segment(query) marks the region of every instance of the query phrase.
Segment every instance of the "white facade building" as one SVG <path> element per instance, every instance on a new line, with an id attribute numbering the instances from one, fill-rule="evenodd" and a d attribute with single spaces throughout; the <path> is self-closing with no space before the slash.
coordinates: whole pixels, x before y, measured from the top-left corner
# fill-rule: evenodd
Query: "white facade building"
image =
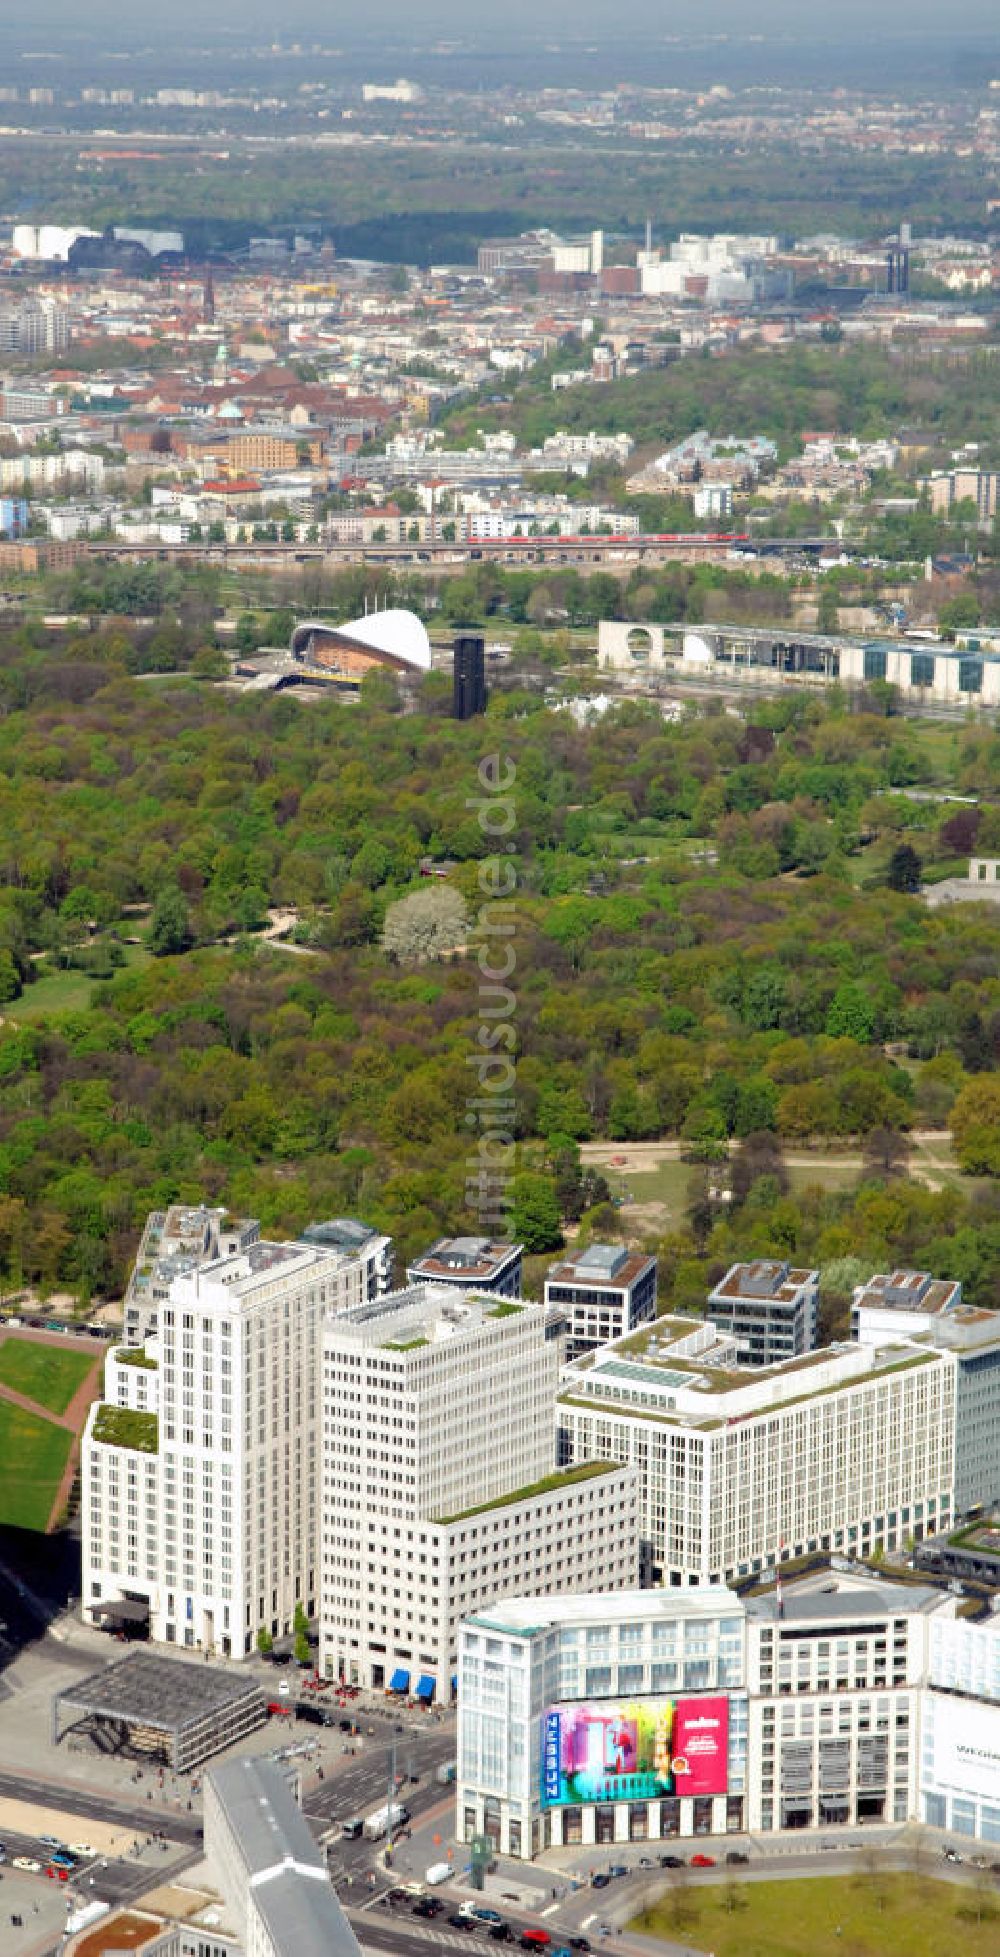
<path id="1" fill-rule="evenodd" d="M 792 1556 L 825 1550 L 865 1556 L 879 1543 L 892 1549 L 951 1525 L 955 1452 L 956 1363 L 952 1354 L 902 1342 L 878 1350 L 853 1346 L 833 1347 L 756 1372 L 736 1370 L 736 1343 L 720 1336 L 711 1321 L 661 1319 L 642 1332 L 568 1364 L 562 1374 L 558 1411 L 561 1462 L 607 1458 L 637 1465 L 644 1560 L 653 1581 L 676 1585 L 751 1575 L 774 1565 L 783 1549 Z"/>
<path id="2" fill-rule="evenodd" d="M 319 1245 L 254 1243 L 243 1251 L 175 1275 L 161 1307 L 157 1341 L 108 1356 L 105 1399 L 89 1415 L 83 1446 L 83 1610 L 93 1622 L 117 1599 L 148 1606 L 150 1635 L 156 1641 L 243 1657 L 253 1651 L 260 1631 L 279 1637 L 290 1632 L 297 1604 L 313 1616 L 318 1592 L 321 1323 L 326 1315 L 365 1300 L 371 1275 L 363 1258 Z"/>
<path id="3" fill-rule="evenodd" d="M 955 1618 L 956 1600 L 945 1591 L 877 1581 L 861 1569 L 840 1576 L 827 1572 L 747 1600 L 715 1584 L 679 1593 L 639 1591 L 615 1597 L 528 1597 L 499 1603 L 469 1619 L 461 1628 L 457 1806 L 458 1839 L 484 1833 L 499 1851 L 530 1860 L 550 1846 L 601 1846 L 669 1839 L 906 1822 L 920 1811 L 920 1728 L 932 1698 L 931 1639 L 949 1650 L 968 1628 L 1000 1644 L 1000 1627 L 966 1627 Z M 938 1773 L 968 1785 L 968 1768 L 939 1749 Z M 1000 1754 L 975 1766 L 997 1791 Z"/>
<path id="4" fill-rule="evenodd" d="M 447 1699 L 456 1667 L 457 1627 L 463 1612 L 527 1584 L 571 1590 L 595 1584 L 623 1586 L 636 1580 L 638 1561 L 634 1475 L 626 1468 L 606 1476 L 585 1464 L 579 1476 L 556 1474 L 553 1417 L 559 1346 L 548 1337 L 545 1307 L 423 1283 L 327 1322 L 323 1342 L 323 1526 L 319 1664 L 329 1677 Z"/>
<path id="5" fill-rule="evenodd" d="M 852 1337 L 863 1345 L 878 1346 L 901 1334 L 918 1344 L 954 1354 L 956 1370 L 954 1514 L 957 1519 L 979 1505 L 991 1508 L 1000 1504 L 1000 1313 L 964 1304 L 959 1281 L 935 1278 L 925 1272 L 901 1270 L 874 1276 L 855 1290 L 851 1318 Z"/>

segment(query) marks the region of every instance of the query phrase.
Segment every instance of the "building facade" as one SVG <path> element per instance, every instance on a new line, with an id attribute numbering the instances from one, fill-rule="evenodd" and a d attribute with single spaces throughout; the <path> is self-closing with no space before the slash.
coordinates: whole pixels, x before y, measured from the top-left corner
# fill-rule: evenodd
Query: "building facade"
<path id="1" fill-rule="evenodd" d="M 819 1270 L 794 1269 L 785 1261 L 762 1258 L 734 1264 L 708 1297 L 707 1312 L 720 1331 L 734 1338 L 740 1365 L 767 1366 L 813 1351 L 817 1341 Z"/>
<path id="2" fill-rule="evenodd" d="M 884 1583 L 856 1571 L 838 1578 L 829 1573 L 747 1600 L 716 1584 L 681 1593 L 633 1592 L 614 1597 L 537 1597 L 498 1602 L 461 1626 L 456 1830 L 462 1842 L 484 1833 L 499 1851 L 530 1860 L 551 1846 L 584 1847 L 754 1832 L 767 1834 L 912 1819 L 920 1806 L 920 1735 L 932 1674 L 929 1639 L 939 1630 L 945 1643 L 955 1628 L 956 1600 L 945 1592 Z"/>
<path id="3" fill-rule="evenodd" d="M 557 1414 L 561 1463 L 611 1458 L 637 1467 L 644 1569 L 652 1582 L 679 1585 L 753 1575 L 774 1565 L 783 1551 L 795 1556 L 822 1550 L 865 1557 L 879 1544 L 892 1549 L 950 1527 L 954 1512 L 956 1365 L 951 1353 L 902 1342 L 878 1350 L 853 1346 L 832 1348 L 755 1373 L 737 1369 L 735 1343 L 707 1321 L 661 1319 L 643 1333 L 567 1364 L 562 1373 Z"/>
<path id="4" fill-rule="evenodd" d="M 556 1474 L 553 1417 L 558 1367 L 558 1345 L 546 1337 L 546 1308 L 436 1285 L 417 1285 L 326 1322 L 323 1341 L 323 1498 L 320 1663 L 326 1675 L 378 1689 L 414 1690 L 422 1697 L 449 1698 L 456 1669 L 457 1629 L 463 1611 L 520 1586 L 519 1572 L 532 1571 L 531 1582 L 576 1590 L 595 1580 L 619 1585 L 637 1580 L 638 1556 L 634 1475 L 625 1467 L 606 1477 L 582 1463 L 578 1475 Z"/>
<path id="5" fill-rule="evenodd" d="M 954 1514 L 957 1519 L 975 1509 L 1000 1505 L 1000 1313 L 964 1304 L 959 1281 L 935 1278 L 926 1272 L 899 1270 L 886 1274 L 877 1274 L 855 1290 L 851 1318 L 852 1337 L 864 1345 L 877 1346 L 902 1333 L 916 1344 L 952 1354 L 955 1362 L 955 1425 Z"/>
<path id="6" fill-rule="evenodd" d="M 240 1659 L 252 1653 L 259 1637 L 288 1635 L 299 1604 L 312 1616 L 318 1603 L 322 1324 L 326 1316 L 365 1300 L 372 1274 L 367 1258 L 320 1245 L 253 1242 L 244 1250 L 174 1275 L 158 1317 L 158 1339 L 108 1356 L 104 1398 L 89 1415 L 82 1452 L 83 1604 L 84 1617 L 95 1622 L 116 1598 L 146 1606 L 151 1639 Z"/>
<path id="7" fill-rule="evenodd" d="M 566 1357 L 571 1359 L 628 1333 L 656 1316 L 657 1259 L 618 1245 L 592 1244 L 584 1251 L 551 1267 L 545 1280 L 544 1297 L 546 1305 L 557 1307 L 568 1323 Z"/>

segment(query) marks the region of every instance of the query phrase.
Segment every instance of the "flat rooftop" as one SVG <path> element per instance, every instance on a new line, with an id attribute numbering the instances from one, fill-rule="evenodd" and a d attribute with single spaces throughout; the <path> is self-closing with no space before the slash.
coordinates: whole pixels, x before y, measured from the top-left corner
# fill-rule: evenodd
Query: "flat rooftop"
<path id="1" fill-rule="evenodd" d="M 726 1275 L 709 1295 L 709 1302 L 737 1300 L 766 1301 L 791 1305 L 796 1302 L 804 1287 L 818 1282 L 818 1271 L 792 1268 L 785 1262 L 769 1259 L 758 1259 L 750 1262 L 734 1264 Z"/>
<path id="2" fill-rule="evenodd" d="M 742 1616 L 743 1605 L 739 1597 L 721 1584 L 703 1584 L 686 1588 L 605 1592 L 557 1597 L 543 1596 L 501 1599 L 465 1620 L 470 1627 L 529 1633 L 546 1628 L 573 1625 L 602 1624 L 609 1621 L 642 1622 L 709 1615 Z"/>
<path id="3" fill-rule="evenodd" d="M 720 1424 L 863 1381 L 867 1377 L 933 1361 L 938 1353 L 929 1338 L 907 1338 L 875 1347 L 846 1342 L 756 1369 L 735 1364 L 735 1341 L 717 1333 L 711 1321 L 660 1319 L 567 1364 L 562 1370 L 559 1399 L 580 1404 L 605 1404 L 620 1412 L 691 1425 Z"/>
<path id="4" fill-rule="evenodd" d="M 351 1345 L 370 1346 L 403 1355 L 450 1340 L 459 1339 L 490 1328 L 493 1322 L 516 1322 L 526 1316 L 543 1327 L 546 1310 L 543 1304 L 500 1298 L 488 1292 L 477 1293 L 473 1285 L 467 1290 L 446 1283 L 416 1282 L 384 1296 L 349 1308 L 326 1321 L 324 1336 L 327 1344 L 349 1341 Z"/>
<path id="5" fill-rule="evenodd" d="M 961 1288 L 959 1281 L 935 1279 L 927 1272 L 900 1269 L 889 1273 L 875 1274 L 863 1287 L 859 1287 L 854 1300 L 855 1307 L 876 1306 L 880 1308 L 935 1314 L 950 1310 L 960 1302 Z"/>
<path id="6" fill-rule="evenodd" d="M 471 1285 L 488 1281 L 500 1273 L 512 1259 L 521 1257 L 523 1246 L 472 1235 L 440 1239 L 424 1254 L 408 1266 L 408 1273 L 432 1280 L 436 1278 L 468 1280 Z"/>
<path id="7" fill-rule="evenodd" d="M 579 1288 L 589 1286 L 599 1289 L 609 1287 L 624 1288 L 630 1285 L 655 1262 L 655 1258 L 646 1253 L 631 1251 L 620 1245 L 593 1244 L 576 1256 L 571 1256 L 548 1269 L 546 1284 L 571 1284 Z"/>
<path id="8" fill-rule="evenodd" d="M 579 1463 L 574 1467 L 558 1470 L 540 1480 L 505 1493 L 454 1514 L 431 1518 L 443 1527 L 457 1524 L 479 1515 L 551 1494 L 558 1495 L 587 1481 L 605 1477 L 611 1474 L 630 1474 L 631 1470 L 614 1461 L 591 1461 Z"/>
<path id="9" fill-rule="evenodd" d="M 57 1704 L 104 1717 L 176 1733 L 249 1698 L 264 1698 L 260 1687 L 253 1679 L 233 1675 L 216 1668 L 136 1650 L 120 1660 L 94 1672 L 57 1694 Z"/>
<path id="10" fill-rule="evenodd" d="M 947 1603 L 947 1592 L 924 1585 L 885 1583 L 859 1576 L 841 1576 L 825 1573 L 800 1580 L 783 1580 L 780 1617 L 776 1590 L 764 1596 L 747 1598 L 745 1603 L 748 1619 L 793 1626 L 830 1621 L 843 1623 L 880 1622 L 889 1616 L 915 1612 L 929 1613 Z"/>

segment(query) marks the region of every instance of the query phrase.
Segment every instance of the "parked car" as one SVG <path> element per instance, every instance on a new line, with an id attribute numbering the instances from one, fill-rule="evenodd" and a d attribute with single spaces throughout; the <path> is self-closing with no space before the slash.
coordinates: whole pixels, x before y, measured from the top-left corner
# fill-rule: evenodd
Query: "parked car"
<path id="1" fill-rule="evenodd" d="M 536 1927 L 530 1927 L 523 1932 L 520 1940 L 522 1948 L 529 1949 L 535 1949 L 544 1948 L 550 1945 L 552 1940 L 549 1931 Z"/>
<path id="2" fill-rule="evenodd" d="M 67 1849 L 58 1849 L 52 1853 L 51 1861 L 56 1866 L 71 1871 L 76 1869 L 76 1857 Z"/>
<path id="3" fill-rule="evenodd" d="M 953 1863 L 958 1864 L 962 1862 L 962 1857 L 954 1848 L 947 1846 L 942 1849 L 943 1858 L 947 1861 Z"/>
<path id="4" fill-rule="evenodd" d="M 695 1868 L 710 1868 L 716 1866 L 715 1858 L 702 1852 L 699 1852 L 692 1855 L 690 1865 Z"/>
<path id="5" fill-rule="evenodd" d="M 602 1889 L 610 1885 L 610 1876 L 602 1872 L 598 1872 L 593 1875 L 591 1879 L 591 1886 L 596 1889 Z"/>
<path id="6" fill-rule="evenodd" d="M 589 1953 L 591 1949 L 590 1943 L 586 1937 L 581 1935 L 568 1938 L 569 1945 L 572 1950 L 584 1953 Z"/>
<path id="7" fill-rule="evenodd" d="M 408 1895 L 406 1890 L 398 1885 L 388 1890 L 385 1900 L 390 1904 L 397 1904 L 408 1900 Z"/>
<path id="8" fill-rule="evenodd" d="M 15 1868 L 24 1872 L 41 1873 L 42 1864 L 35 1859 L 24 1856 L 14 1857 L 12 1865 Z"/>
<path id="9" fill-rule="evenodd" d="M 498 1921 L 488 1926 L 488 1935 L 490 1939 L 499 1942 L 508 1942 L 513 1940 L 513 1933 L 507 1924 L 502 1921 Z"/>
<path id="10" fill-rule="evenodd" d="M 38 1838 L 39 1844 L 52 1850 L 62 1849 L 64 1846 L 60 1839 L 48 1834 L 42 1834 Z"/>
<path id="11" fill-rule="evenodd" d="M 327 1725 L 327 1716 L 324 1709 L 320 1706 L 306 1702 L 299 1701 L 295 1708 L 295 1715 L 297 1719 L 323 1726 Z"/>
<path id="12" fill-rule="evenodd" d="M 77 1857 L 83 1859 L 91 1859 L 95 1857 L 96 1851 L 90 1844 L 82 1842 L 70 1844 L 71 1853 Z"/>
<path id="13" fill-rule="evenodd" d="M 473 1919 L 464 1916 L 457 1911 L 449 1915 L 447 1920 L 450 1926 L 468 1932 L 472 1931 L 474 1927 Z"/>
<path id="14" fill-rule="evenodd" d="M 731 1850 L 726 1853 L 725 1861 L 728 1866 L 748 1864 L 750 1859 L 748 1854 L 742 1851 Z"/>
<path id="15" fill-rule="evenodd" d="M 626 1865 L 611 1865 L 609 1868 L 609 1874 L 612 1879 L 620 1879 L 626 1877 L 629 1871 Z"/>
<path id="16" fill-rule="evenodd" d="M 666 1854 L 660 1856 L 659 1860 L 661 1868 L 677 1868 L 685 1866 L 685 1862 L 683 1857 L 675 1854 Z"/>

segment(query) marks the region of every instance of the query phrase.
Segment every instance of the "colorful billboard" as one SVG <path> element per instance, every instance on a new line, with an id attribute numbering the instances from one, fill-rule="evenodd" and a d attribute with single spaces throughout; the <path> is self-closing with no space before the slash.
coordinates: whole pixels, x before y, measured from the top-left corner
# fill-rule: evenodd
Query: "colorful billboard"
<path id="1" fill-rule="evenodd" d="M 544 1806 L 653 1799 L 669 1796 L 724 1794 L 727 1790 L 728 1734 L 728 1698 L 719 1696 L 633 1703 L 552 1707 L 542 1715 L 542 1802 Z"/>

